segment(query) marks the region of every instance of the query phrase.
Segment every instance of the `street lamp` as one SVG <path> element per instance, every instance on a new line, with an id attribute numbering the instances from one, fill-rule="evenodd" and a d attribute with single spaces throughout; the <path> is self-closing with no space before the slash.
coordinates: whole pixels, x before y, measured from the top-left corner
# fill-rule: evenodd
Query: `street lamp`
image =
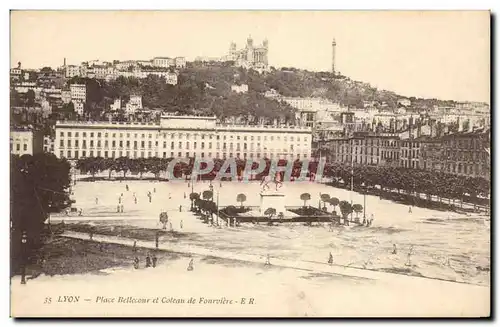
<path id="1" fill-rule="evenodd" d="M 26 284 L 26 264 L 27 262 L 26 257 L 26 253 L 27 235 L 26 231 L 23 231 L 21 239 L 22 253 L 22 267 L 21 284 Z"/>

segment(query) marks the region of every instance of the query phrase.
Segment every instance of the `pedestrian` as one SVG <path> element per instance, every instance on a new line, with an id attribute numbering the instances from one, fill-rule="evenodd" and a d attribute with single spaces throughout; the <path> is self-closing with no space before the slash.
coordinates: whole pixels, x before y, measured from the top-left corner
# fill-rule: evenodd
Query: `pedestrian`
<path id="1" fill-rule="evenodd" d="M 137 199 L 134 195 L 134 203 L 137 204 Z"/>
<path id="2" fill-rule="evenodd" d="M 133 247 L 133 252 L 136 252 L 137 250 L 136 245 L 137 247 L 137 242 L 138 241 L 134 240 Z"/>
<path id="3" fill-rule="evenodd" d="M 152 265 L 154 269 L 157 265 L 157 260 L 158 260 L 155 254 L 153 252 L 152 259 Z"/>
<path id="4" fill-rule="evenodd" d="M 79 216 L 82 216 L 83 211 L 84 210 L 80 208 L 79 211 Z"/>
<path id="5" fill-rule="evenodd" d="M 122 199 L 120 195 L 119 200 L 119 204 L 121 204 L 121 201 Z"/>
<path id="6" fill-rule="evenodd" d="M 129 191 L 129 187 L 127 183 L 126 186 L 126 191 Z"/>
<path id="7" fill-rule="evenodd" d="M 186 199 L 186 193 L 184 191 L 184 199 Z"/>
<path id="8" fill-rule="evenodd" d="M 271 265 L 270 262 L 270 256 L 271 255 L 267 254 L 265 265 Z"/>
<path id="9" fill-rule="evenodd" d="M 117 213 L 121 212 L 120 211 L 120 206 L 118 203 L 117 208 Z"/>
<path id="10" fill-rule="evenodd" d="M 370 228 L 371 227 L 374 219 L 374 215 L 372 213 L 371 215 L 369 223 Z"/>
<path id="11" fill-rule="evenodd" d="M 329 256 L 328 262 L 331 266 L 333 263 L 333 256 L 331 252 L 330 251 Z"/>
<path id="12" fill-rule="evenodd" d="M 155 236 L 155 245 L 158 250 L 159 244 L 159 233 L 157 232 Z"/>
<path id="13" fill-rule="evenodd" d="M 136 256 L 134 259 L 134 268 L 137 269 L 139 268 L 139 258 Z"/>
<path id="14" fill-rule="evenodd" d="M 171 193 L 169 193 L 169 199 L 171 199 Z"/>
<path id="15" fill-rule="evenodd" d="M 412 213 L 412 208 L 413 207 L 409 206 L 409 211 L 407 212 Z"/>
<path id="16" fill-rule="evenodd" d="M 95 197 L 95 204 L 98 204 L 98 197 Z"/>
<path id="17" fill-rule="evenodd" d="M 392 254 L 397 254 L 397 249 L 396 244 L 393 244 L 393 249 Z"/>
<path id="18" fill-rule="evenodd" d="M 193 271 L 194 269 L 194 263 L 193 259 L 191 259 L 188 265 L 187 270 L 188 271 Z"/>
<path id="19" fill-rule="evenodd" d="M 92 240 L 93 240 L 93 231 L 90 231 L 89 234 L 89 239 Z"/>
<path id="20" fill-rule="evenodd" d="M 183 229 L 183 221 L 181 218 L 180 223 L 180 228 Z"/>
<path id="21" fill-rule="evenodd" d="M 149 252 L 146 257 L 146 268 L 152 267 L 151 266 L 151 258 Z"/>
<path id="22" fill-rule="evenodd" d="M 156 188 L 154 188 L 153 191 L 153 193 L 156 193 Z"/>
<path id="23" fill-rule="evenodd" d="M 121 207 L 121 211 L 123 214 L 124 210 L 124 206 L 122 203 Z"/>
<path id="24" fill-rule="evenodd" d="M 407 266 L 411 266 L 411 256 L 413 253 L 413 245 L 411 245 L 408 252 L 407 257 L 406 267 Z"/>
<path id="25" fill-rule="evenodd" d="M 171 222 L 169 222 L 169 227 L 170 231 L 173 231 L 173 227 Z"/>

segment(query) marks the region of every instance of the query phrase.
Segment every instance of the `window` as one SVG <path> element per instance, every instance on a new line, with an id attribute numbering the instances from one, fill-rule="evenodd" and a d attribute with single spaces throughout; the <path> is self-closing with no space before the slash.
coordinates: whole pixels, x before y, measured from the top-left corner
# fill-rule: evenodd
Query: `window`
<path id="1" fill-rule="evenodd" d="M 71 147 L 71 140 L 67 140 L 67 146 L 70 147 Z"/>
<path id="2" fill-rule="evenodd" d="M 79 140 L 75 140 L 75 147 L 78 147 L 79 145 Z"/>
<path id="3" fill-rule="evenodd" d="M 114 139 L 116 137 L 116 133 L 113 133 L 112 136 Z"/>
<path id="4" fill-rule="evenodd" d="M 145 141 L 141 141 L 141 148 L 144 148 L 145 146 Z"/>
<path id="5" fill-rule="evenodd" d="M 68 132 L 68 137 L 71 137 L 72 136 L 72 132 Z"/>
<path id="6" fill-rule="evenodd" d="M 172 140 L 171 145 L 171 149 L 175 148 L 174 147 L 174 143 Z M 171 153 L 173 154 L 173 152 Z M 173 157 L 173 155 L 171 156 Z"/>
<path id="7" fill-rule="evenodd" d="M 196 149 L 197 147 L 197 142 L 194 142 L 193 149 Z"/>
<path id="8" fill-rule="evenodd" d="M 201 142 L 201 149 L 204 149 L 205 145 L 205 143 L 203 142 Z"/>
<path id="9" fill-rule="evenodd" d="M 108 133 L 105 133 L 105 137 L 107 138 L 108 137 Z"/>
<path id="10" fill-rule="evenodd" d="M 60 137 L 64 137 L 64 132 L 60 132 Z"/>
<path id="11" fill-rule="evenodd" d="M 27 144 L 23 144 L 23 150 L 26 151 L 27 151 Z"/>
<path id="12" fill-rule="evenodd" d="M 121 139 L 119 142 L 119 146 L 120 148 L 123 147 L 123 142 Z"/>
<path id="13" fill-rule="evenodd" d="M 64 147 L 64 141 L 62 140 L 60 140 L 60 147 Z"/>
<path id="14" fill-rule="evenodd" d="M 69 149 L 67 152 L 67 157 L 70 158 L 71 156 L 71 152 Z"/>
<path id="15" fill-rule="evenodd" d="M 150 134 L 149 133 L 148 138 L 152 138 L 152 134 Z"/>
<path id="16" fill-rule="evenodd" d="M 105 140 L 105 148 L 109 147 L 108 146 L 108 140 Z"/>
<path id="17" fill-rule="evenodd" d="M 114 139 L 112 142 L 112 147 L 114 148 L 116 146 L 116 142 Z"/>
<path id="18" fill-rule="evenodd" d="M 152 142 L 150 141 L 148 141 L 148 147 L 150 150 L 152 146 Z"/>
<path id="19" fill-rule="evenodd" d="M 101 132 L 98 132 L 97 137 L 101 137 Z"/>

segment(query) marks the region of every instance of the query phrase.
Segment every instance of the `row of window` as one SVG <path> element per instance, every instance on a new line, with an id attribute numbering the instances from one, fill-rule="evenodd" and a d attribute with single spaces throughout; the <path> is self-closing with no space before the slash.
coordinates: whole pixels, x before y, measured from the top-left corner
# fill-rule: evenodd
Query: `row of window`
<path id="1" fill-rule="evenodd" d="M 158 157 L 159 153 L 158 152 L 132 151 L 101 151 L 99 150 L 95 151 L 91 150 L 87 152 L 86 150 L 77 150 L 73 151 L 69 150 L 65 151 L 61 150 L 59 153 L 60 158 L 64 157 L 68 159 L 75 159 L 87 157 L 93 157 L 116 158 L 124 156 L 134 158 L 143 158 Z M 261 156 L 260 152 L 256 154 L 252 153 L 236 153 L 235 155 L 232 153 L 227 154 L 222 152 L 222 159 L 237 157 L 235 158 L 256 158 L 260 160 Z M 188 158 L 191 156 L 199 156 L 203 158 L 205 157 L 205 152 L 200 153 L 178 152 L 176 157 L 183 157 L 183 155 Z M 271 158 L 269 159 L 284 157 L 284 155 L 269 153 L 271 154 L 263 153 L 262 158 Z M 221 158 L 220 153 L 207 152 L 207 158 Z M 300 159 L 301 155 L 289 154 L 287 157 Z M 167 152 L 162 152 L 162 158 L 167 158 Z M 174 152 L 170 152 L 169 158 L 174 158 Z M 308 158 L 308 154 L 303 154 L 302 158 Z"/>
<path id="2" fill-rule="evenodd" d="M 247 150 L 247 149 L 254 150 L 254 143 L 250 143 L 250 147 L 247 147 L 247 143 L 235 143 L 229 142 L 229 149 L 232 150 L 233 148 Z M 111 141 L 111 148 L 122 147 L 130 148 L 132 141 L 116 141 L 115 140 Z M 94 142 L 94 140 L 89 140 L 89 147 L 95 147 L 93 146 L 101 147 L 104 143 L 104 148 L 108 148 L 110 143 L 107 139 L 102 143 L 100 139 Z M 133 148 L 136 149 L 140 146 L 141 149 L 146 149 L 146 141 L 133 141 Z M 74 140 L 74 144 L 69 138 L 66 142 L 66 146 L 70 148 L 73 147 L 80 147 L 80 140 Z M 178 149 L 190 149 L 190 143 L 189 141 L 184 144 L 182 142 L 178 142 Z M 81 145 L 83 149 L 87 148 L 87 140 L 82 140 Z M 153 145 L 153 141 L 148 141 L 147 148 L 152 149 Z M 64 149 L 65 145 L 64 140 L 60 140 L 59 146 Z M 170 149 L 175 149 L 175 143 L 173 140 L 170 144 Z M 193 149 L 197 149 L 198 142 L 192 142 Z M 205 150 L 205 142 L 200 142 L 200 148 Z M 227 149 L 228 143 L 224 142 L 222 145 L 222 149 Z M 212 149 L 212 142 L 207 142 L 208 149 Z M 158 147 L 159 141 L 154 141 L 154 148 Z M 163 141 L 163 149 L 167 148 L 167 142 Z M 220 150 L 220 142 L 216 142 L 216 148 Z M 292 152 L 294 149 L 294 145 L 292 144 L 288 146 Z M 261 148 L 261 144 L 257 143 L 255 148 L 260 149 Z M 300 148 L 300 144 L 297 144 L 297 148 Z"/>
<path id="3" fill-rule="evenodd" d="M 88 133 L 92 139 L 96 134 L 98 138 L 103 137 L 108 138 L 111 133 L 112 139 L 117 137 L 122 138 L 126 135 L 126 139 L 131 137 L 131 133 L 118 133 L 86 132 L 82 132 L 81 135 L 85 138 Z M 282 140 L 286 142 L 288 141 L 293 142 L 295 141 L 300 142 L 302 138 L 291 136 L 290 137 L 284 136 L 276 136 L 271 135 L 269 138 L 270 142 L 275 140 L 280 141 Z M 183 139 L 184 135 L 187 141 L 191 138 L 191 133 L 162 133 L 165 140 L 168 136 L 172 138 L 176 138 L 177 134 L 179 139 Z M 60 137 L 80 137 L 80 132 L 66 132 L 60 131 Z M 248 138 L 250 141 L 254 141 L 254 136 L 244 136 L 242 137 L 238 135 L 234 136 L 230 134 L 229 139 L 233 139 L 247 141 Z M 202 134 L 200 136 L 201 140 L 204 140 L 206 136 L 210 141 L 214 136 L 216 140 L 220 140 L 220 135 Z M 138 138 L 140 134 L 140 138 L 146 138 L 146 134 L 147 133 L 133 133 L 134 138 Z M 155 135 L 160 139 L 160 135 L 156 134 L 148 133 L 147 138 L 151 138 Z M 262 138 L 265 142 L 268 140 L 268 136 L 264 135 Z M 194 141 L 198 138 L 198 134 L 193 134 Z M 256 140 L 260 141 L 262 136 L 255 136 Z M 308 137 L 303 137 L 303 141 L 306 142 L 308 141 Z M 223 135 L 223 140 L 227 139 L 227 135 Z"/>
<path id="4" fill-rule="evenodd" d="M 16 151 L 20 151 L 21 147 L 21 144 L 20 143 L 16 143 L 15 146 Z M 26 143 L 24 143 L 23 146 L 23 151 L 27 151 L 28 147 Z M 14 144 L 12 143 L 10 143 L 10 151 L 12 152 L 14 149 Z"/>

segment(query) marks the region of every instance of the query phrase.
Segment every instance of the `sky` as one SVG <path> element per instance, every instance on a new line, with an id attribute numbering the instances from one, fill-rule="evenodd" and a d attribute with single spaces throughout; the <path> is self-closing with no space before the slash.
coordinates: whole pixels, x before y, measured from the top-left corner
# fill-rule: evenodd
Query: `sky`
<path id="1" fill-rule="evenodd" d="M 336 40 L 336 70 L 353 79 L 369 83 L 378 88 L 393 91 L 401 95 L 462 101 L 475 101 L 490 102 L 490 17 L 487 11 L 410 12 L 382 11 L 219 11 L 188 11 L 12 11 L 11 16 L 11 68 L 21 62 L 23 67 L 34 68 L 61 66 L 65 57 L 69 65 L 95 59 L 105 60 L 150 59 L 156 56 L 185 56 L 189 61 L 198 56 L 222 56 L 227 54 L 231 40 L 236 42 L 238 49 L 245 45 L 247 37 L 251 36 L 257 46 L 266 37 L 269 43 L 269 64 L 276 67 L 294 67 L 317 71 L 332 70 L 332 38 Z"/>

